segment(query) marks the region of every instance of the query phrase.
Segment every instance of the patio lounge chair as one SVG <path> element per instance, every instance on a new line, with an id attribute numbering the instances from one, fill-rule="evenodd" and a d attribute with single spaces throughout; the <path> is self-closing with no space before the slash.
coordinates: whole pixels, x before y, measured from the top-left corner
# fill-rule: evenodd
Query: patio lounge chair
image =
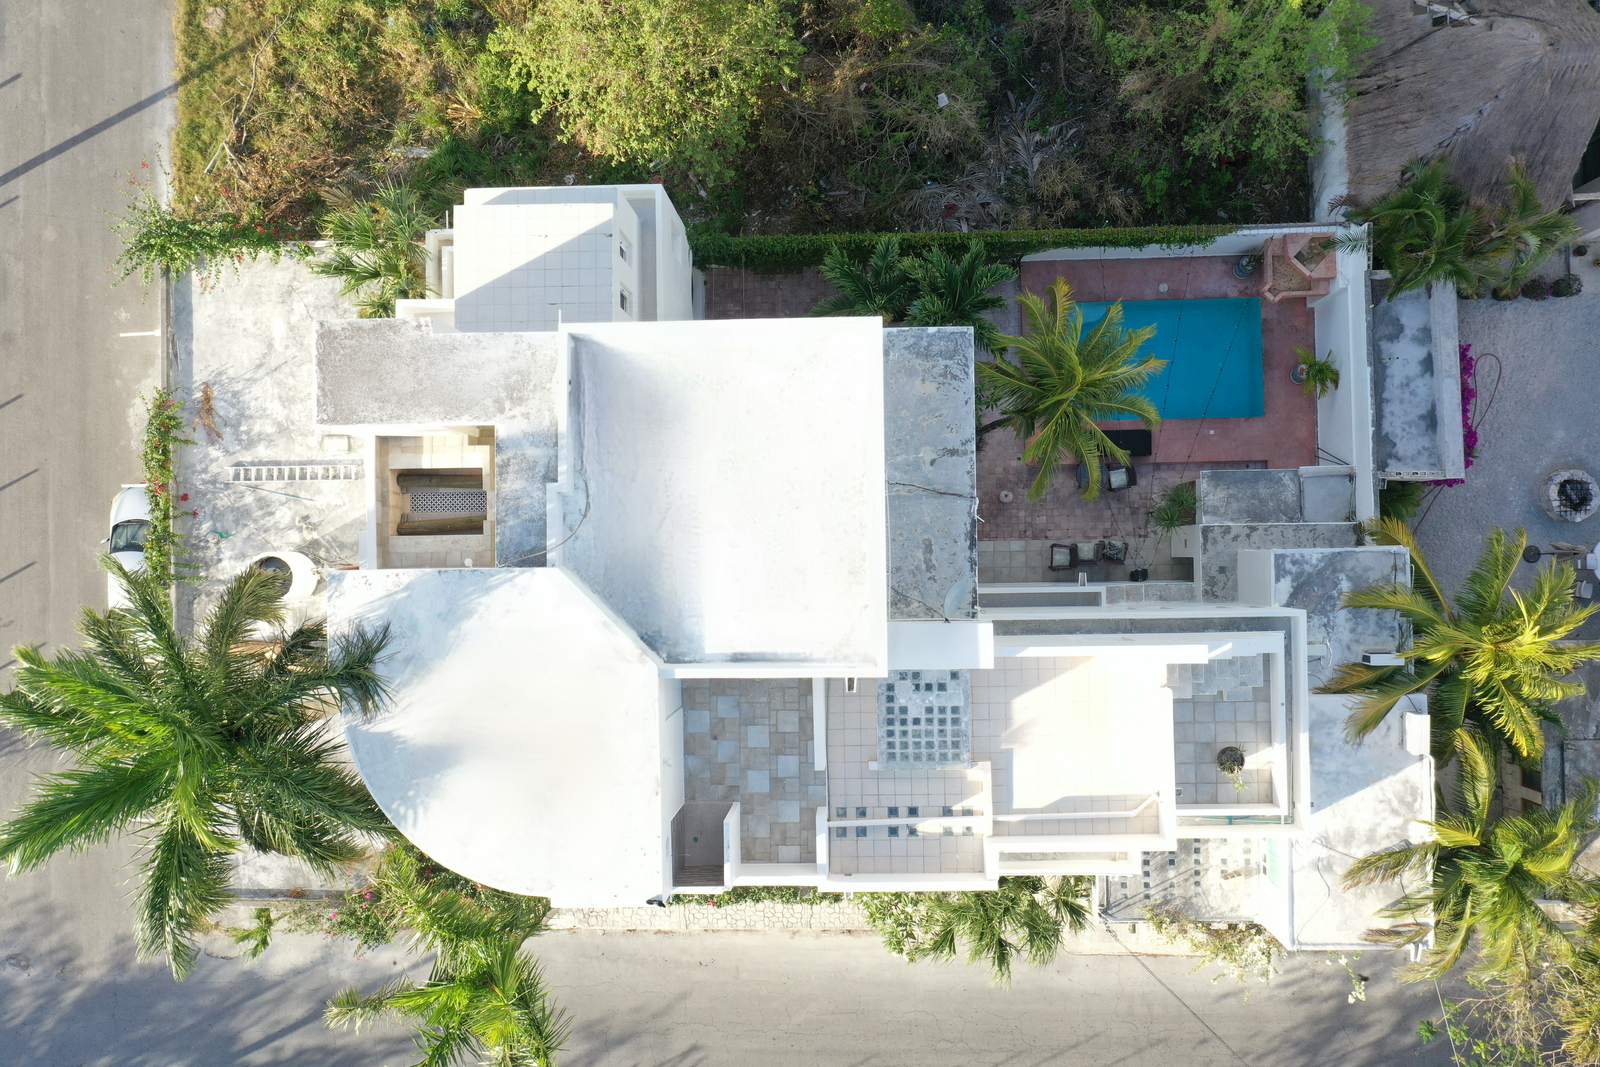
<path id="1" fill-rule="evenodd" d="M 1115 462 L 1106 462 L 1102 483 L 1102 490 L 1113 492 L 1135 487 L 1138 483 L 1134 466 Z M 1081 462 L 1077 468 L 1077 482 L 1081 490 L 1087 488 L 1089 481 L 1089 465 Z"/>
<path id="2" fill-rule="evenodd" d="M 1062 571 L 1074 569 L 1080 562 L 1077 555 L 1075 545 L 1068 543 L 1053 543 L 1050 547 L 1048 569 L 1052 571 Z"/>

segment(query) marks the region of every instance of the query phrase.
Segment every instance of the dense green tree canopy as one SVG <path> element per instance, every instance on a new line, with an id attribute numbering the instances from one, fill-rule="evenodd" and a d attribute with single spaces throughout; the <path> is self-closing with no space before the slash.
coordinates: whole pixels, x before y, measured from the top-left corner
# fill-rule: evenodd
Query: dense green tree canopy
<path id="1" fill-rule="evenodd" d="M 512 55 L 513 69 L 559 118 L 565 131 L 591 152 L 625 161 L 673 163 L 698 171 L 702 178 L 721 178 L 727 173 L 731 155 L 742 148 L 764 91 L 794 74 L 802 50 L 794 36 L 791 17 L 776 0 L 540 0 L 526 26 L 499 29 L 493 44 Z"/>

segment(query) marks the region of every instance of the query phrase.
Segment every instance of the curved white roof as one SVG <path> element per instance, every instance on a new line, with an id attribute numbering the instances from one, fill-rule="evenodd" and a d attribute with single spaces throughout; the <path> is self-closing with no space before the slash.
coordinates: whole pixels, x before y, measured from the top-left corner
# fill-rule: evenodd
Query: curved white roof
<path id="1" fill-rule="evenodd" d="M 635 637 L 574 578 L 554 568 L 347 571 L 330 573 L 329 612 L 333 633 L 355 624 L 391 626 L 391 654 L 381 669 L 395 696 L 389 709 L 367 723 L 346 714 L 345 731 L 361 776 L 390 819 L 417 846 L 456 872 L 502 890 L 549 897 L 562 907 L 637 905 L 662 891 L 669 877 L 662 830 L 659 666 Z"/>

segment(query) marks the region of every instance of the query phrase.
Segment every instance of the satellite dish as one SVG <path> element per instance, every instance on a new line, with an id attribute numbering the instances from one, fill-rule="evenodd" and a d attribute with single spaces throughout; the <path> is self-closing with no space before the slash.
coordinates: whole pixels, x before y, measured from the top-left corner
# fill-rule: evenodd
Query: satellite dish
<path id="1" fill-rule="evenodd" d="M 947 592 L 944 599 L 942 613 L 948 622 L 951 617 L 969 610 L 969 602 L 973 592 L 973 583 L 968 579 L 961 579 L 953 584 Z"/>

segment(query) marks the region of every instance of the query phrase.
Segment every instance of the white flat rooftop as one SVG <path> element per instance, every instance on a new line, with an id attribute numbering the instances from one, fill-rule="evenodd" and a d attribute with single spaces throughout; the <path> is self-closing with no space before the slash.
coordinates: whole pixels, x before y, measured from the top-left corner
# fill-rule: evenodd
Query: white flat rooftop
<path id="1" fill-rule="evenodd" d="M 571 327 L 567 417 L 560 444 L 561 482 L 551 494 L 550 561 L 576 573 L 669 664 L 768 664 L 790 670 L 880 676 L 887 666 L 887 538 L 885 508 L 884 353 L 882 325 L 875 317 L 598 324 Z"/>
<path id="2" fill-rule="evenodd" d="M 359 771 L 378 803 L 407 838 L 451 870 L 505 891 L 546 896 L 572 908 L 634 905 L 662 891 L 667 877 L 662 830 L 659 666 L 636 639 L 574 579 L 556 568 L 330 571 L 329 614 L 333 633 L 357 624 L 391 627 L 391 655 L 380 668 L 395 697 L 387 711 L 367 722 L 346 714 L 345 731 Z"/>

